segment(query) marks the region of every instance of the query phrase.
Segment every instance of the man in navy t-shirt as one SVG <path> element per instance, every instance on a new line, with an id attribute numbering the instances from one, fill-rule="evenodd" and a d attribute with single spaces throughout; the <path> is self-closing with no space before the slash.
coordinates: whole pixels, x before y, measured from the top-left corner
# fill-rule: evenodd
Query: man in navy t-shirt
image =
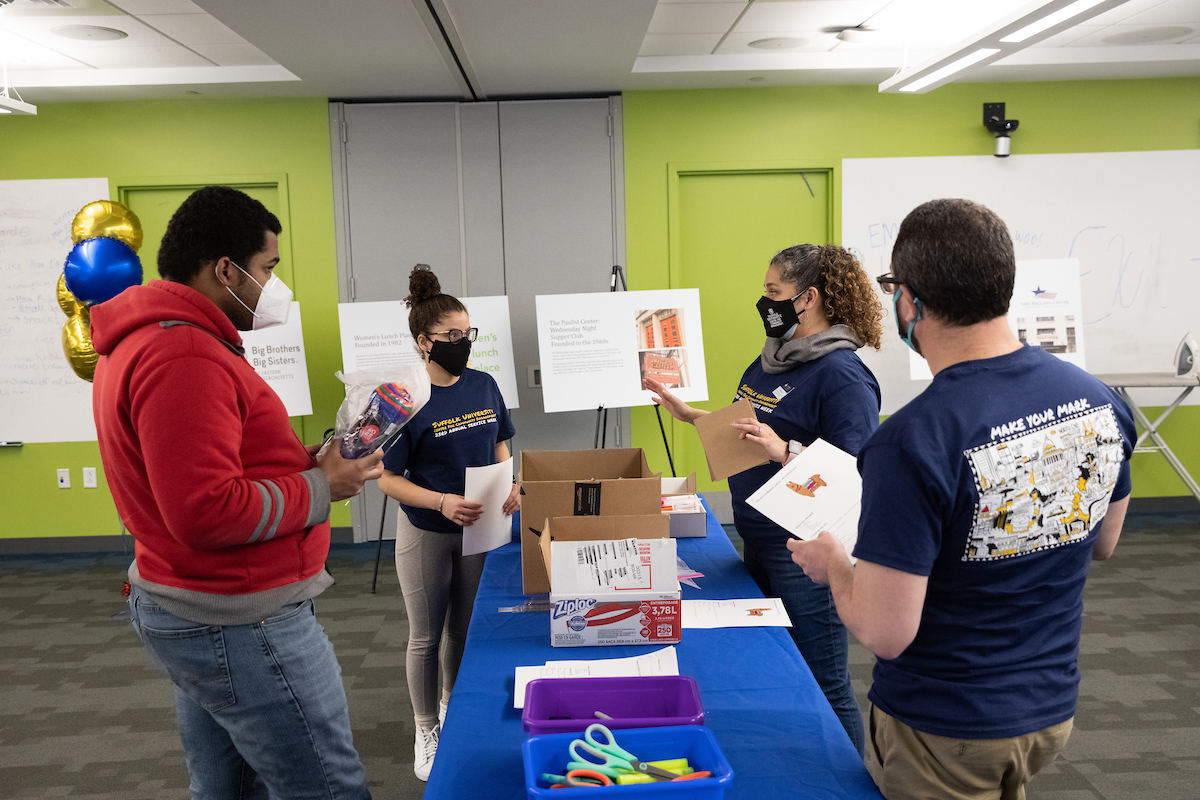
<path id="1" fill-rule="evenodd" d="M 862 511 L 853 567 L 839 541 L 826 532 L 810 542 L 792 541 L 793 560 L 815 581 L 829 583 L 843 623 L 878 657 L 869 696 L 874 778 L 887 798 L 1023 798 L 1027 780 L 1056 757 L 1069 738 L 1078 690 L 1078 657 L 1083 587 L 1090 561 L 1109 558 L 1119 537 L 1131 493 L 1128 465 L 1136 430 L 1129 409 L 1111 389 L 1072 365 L 1016 339 L 1005 320 L 1016 274 L 1013 247 L 1005 224 L 990 210 L 965 200 L 937 200 L 917 207 L 902 223 L 892 253 L 892 273 L 879 281 L 893 295 L 899 336 L 928 360 L 935 379 L 923 393 L 883 423 L 862 448 L 858 462 L 863 481 Z"/>

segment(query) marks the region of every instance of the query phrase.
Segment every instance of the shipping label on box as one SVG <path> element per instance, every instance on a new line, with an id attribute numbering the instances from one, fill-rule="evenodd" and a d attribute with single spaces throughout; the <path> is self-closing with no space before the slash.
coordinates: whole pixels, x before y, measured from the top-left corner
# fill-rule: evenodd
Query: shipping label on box
<path id="1" fill-rule="evenodd" d="M 667 520 L 661 516 L 578 518 L 558 518 L 548 522 L 539 550 L 550 566 L 551 644 L 557 647 L 673 643 L 681 639 L 680 589 L 676 574 L 675 542 L 667 536 Z M 653 538 L 634 538 L 641 532 Z M 631 536 L 622 538 L 618 531 L 629 532 Z"/>

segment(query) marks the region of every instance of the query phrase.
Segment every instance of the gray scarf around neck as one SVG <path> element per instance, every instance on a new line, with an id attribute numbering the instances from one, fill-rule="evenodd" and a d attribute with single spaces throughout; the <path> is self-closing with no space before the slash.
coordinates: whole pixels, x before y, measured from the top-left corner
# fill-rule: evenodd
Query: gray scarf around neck
<path id="1" fill-rule="evenodd" d="M 773 374 L 783 373 L 802 363 L 814 360 L 836 350 L 845 349 L 857 350 L 864 344 L 847 325 L 837 324 L 821 332 L 790 341 L 778 338 L 767 338 L 763 348 L 760 361 L 765 372 Z"/>

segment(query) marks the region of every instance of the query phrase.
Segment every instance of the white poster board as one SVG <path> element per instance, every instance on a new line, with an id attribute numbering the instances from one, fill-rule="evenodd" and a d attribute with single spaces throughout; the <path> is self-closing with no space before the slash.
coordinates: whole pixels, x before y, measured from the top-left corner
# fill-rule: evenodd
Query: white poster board
<path id="1" fill-rule="evenodd" d="M 698 289 L 661 290 L 557 295 L 540 295 L 535 298 L 544 408 L 548 412 L 652 405 L 651 392 L 641 389 L 643 377 L 650 376 L 665 384 L 677 396 L 687 403 L 708 400 Z"/>
<path id="2" fill-rule="evenodd" d="M 272 387 L 282 400 L 289 416 L 305 416 L 313 413 L 304 346 L 300 306 L 299 302 L 293 300 L 286 324 L 258 331 L 247 331 L 241 332 L 246 358 L 258 374 Z"/>
<path id="3" fill-rule="evenodd" d="M 859 253 L 870 276 L 889 270 L 891 247 L 902 220 L 915 206 L 934 198 L 961 197 L 985 204 L 1005 221 L 1012 235 L 1018 260 L 1073 258 L 1079 262 L 1083 324 L 1088 346 L 1087 368 L 1095 374 L 1173 371 L 1173 353 L 1185 333 L 1197 330 L 1200 272 L 1200 150 L 1140 152 L 912 158 L 843 160 L 843 244 Z M 882 384 L 883 413 L 892 413 L 928 385 L 909 380 L 906 347 L 896 338 L 890 298 L 883 297 L 887 311 L 883 351 L 858 351 Z M 1139 390 L 1158 402 L 1157 390 Z M 1161 400 L 1168 404 L 1176 393 L 1165 391 Z M 1200 403 L 1200 392 L 1187 401 Z"/>
<path id="4" fill-rule="evenodd" d="M 62 328 L 67 319 L 57 303 L 56 284 L 73 245 L 70 233 L 71 220 L 85 204 L 110 197 L 107 178 L 85 179 L 0 181 L 0 441 L 35 443 L 97 440 L 91 404 L 92 385 L 73 374 L 62 347 Z"/>
<path id="5" fill-rule="evenodd" d="M 1085 346 L 1079 265 L 1077 259 L 1017 260 L 1013 294 L 1007 318 L 1011 331 L 1024 343 L 1037 346 L 1086 371 Z M 932 374 L 925 359 L 909 350 L 909 372 L 911 380 L 931 381 Z"/>
<path id="6" fill-rule="evenodd" d="M 362 369 L 395 364 L 418 364 L 423 363 L 408 328 L 409 310 L 401 300 L 338 304 L 338 308 L 343 365 L 342 372 L 347 373 Z M 496 381 L 508 409 L 519 408 L 519 403 L 513 356 L 511 326 L 507 296 L 459 297 L 468 312 L 471 325 L 479 329 L 478 336 L 473 346 L 469 368 L 489 373 Z"/>

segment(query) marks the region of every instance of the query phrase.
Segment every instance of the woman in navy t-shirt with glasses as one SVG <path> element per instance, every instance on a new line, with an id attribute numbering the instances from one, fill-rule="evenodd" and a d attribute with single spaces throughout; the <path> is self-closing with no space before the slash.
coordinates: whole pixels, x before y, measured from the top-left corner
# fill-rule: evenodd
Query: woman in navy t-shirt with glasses
<path id="1" fill-rule="evenodd" d="M 481 517 L 482 505 L 465 500 L 465 468 L 492 465 L 511 457 L 506 443 L 515 432 L 498 386 L 488 374 L 466 368 L 477 329 L 471 327 L 466 307 L 455 297 L 441 293 L 439 281 L 426 265 L 417 265 L 409 278 L 409 327 L 431 379 L 431 399 L 410 421 L 383 460 L 385 471 L 377 484 L 387 495 L 399 501 L 403 512 L 397 520 L 396 563 L 409 623 L 406 673 L 416 723 L 415 774 L 427 781 L 437 747 L 440 727 L 463 655 L 466 634 L 486 554 L 462 556 L 462 530 Z M 507 515 L 519 510 L 519 489 L 515 484 L 502 509 Z M 446 646 L 442 664 L 443 694 L 437 697 L 439 648 L 445 627 Z"/>
<path id="2" fill-rule="evenodd" d="M 745 566 L 766 596 L 780 596 L 793 622 L 790 634 L 861 756 L 864 748 L 863 726 L 849 677 L 847 636 L 828 588 L 814 583 L 793 563 L 786 547 L 790 534 L 747 504 L 747 498 L 774 475 L 791 454 L 819 438 L 855 456 L 879 424 L 880 390 L 875 377 L 854 352 L 865 345 L 880 348 L 882 309 L 872 282 L 854 256 L 839 246 L 803 244 L 783 250 L 771 260 L 764 281 L 764 295 L 757 304 L 767 337 L 760 356 L 745 370 L 734 399 L 747 398 L 755 408 L 756 418 L 733 423 L 743 436 L 763 446 L 772 462 L 729 477 L 735 526 L 744 541 Z M 683 403 L 658 382 L 647 379 L 644 386 L 658 395 L 654 399 L 677 419 L 690 423 L 707 412 Z"/>

